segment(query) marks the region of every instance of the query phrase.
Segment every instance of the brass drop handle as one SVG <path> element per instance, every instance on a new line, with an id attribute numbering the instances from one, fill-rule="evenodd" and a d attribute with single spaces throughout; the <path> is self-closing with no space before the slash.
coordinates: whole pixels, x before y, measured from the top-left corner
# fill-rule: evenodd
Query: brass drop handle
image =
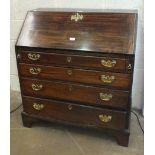
<path id="1" fill-rule="evenodd" d="M 111 76 L 101 75 L 101 81 L 105 83 L 109 83 L 109 84 L 113 82 L 115 80 L 115 76 Z"/>
<path id="2" fill-rule="evenodd" d="M 104 101 L 110 101 L 112 98 L 112 94 L 100 93 L 99 95 L 101 100 Z"/>
<path id="3" fill-rule="evenodd" d="M 72 105 L 70 103 L 68 106 L 69 111 L 70 110 L 72 110 Z"/>
<path id="4" fill-rule="evenodd" d="M 72 59 L 71 57 L 67 57 L 66 61 L 69 63 L 73 60 Z"/>
<path id="5" fill-rule="evenodd" d="M 81 15 L 78 13 L 74 14 L 76 15 L 71 15 L 71 20 L 74 20 L 76 22 L 80 20 L 83 20 L 83 15 L 81 13 Z"/>
<path id="6" fill-rule="evenodd" d="M 41 84 L 35 84 L 31 83 L 33 84 L 31 85 L 33 90 L 36 91 L 38 91 L 42 89 L 43 87 L 43 85 Z"/>
<path id="7" fill-rule="evenodd" d="M 113 68 L 116 64 L 116 60 L 101 60 L 101 64 L 105 67 L 109 68 Z"/>
<path id="8" fill-rule="evenodd" d="M 34 75 L 36 75 L 40 73 L 41 72 L 41 68 L 37 67 L 39 68 L 34 67 L 30 67 L 29 72 Z"/>
<path id="9" fill-rule="evenodd" d="M 33 103 L 33 108 L 36 110 L 41 111 L 45 106 L 43 104 Z"/>
<path id="10" fill-rule="evenodd" d="M 35 61 L 39 59 L 40 58 L 40 54 L 35 54 L 29 53 L 28 56 L 29 59 Z"/>
<path id="11" fill-rule="evenodd" d="M 99 120 L 102 122 L 107 123 L 111 121 L 112 120 L 112 116 L 110 115 L 105 115 L 101 114 L 100 116 L 99 114 Z"/>

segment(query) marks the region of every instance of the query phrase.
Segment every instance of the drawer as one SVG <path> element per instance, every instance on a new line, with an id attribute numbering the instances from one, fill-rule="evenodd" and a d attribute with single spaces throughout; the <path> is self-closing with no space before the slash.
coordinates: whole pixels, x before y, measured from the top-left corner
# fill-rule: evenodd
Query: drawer
<path id="1" fill-rule="evenodd" d="M 47 65 L 52 65 L 54 64 L 60 66 L 58 65 L 72 66 L 76 66 L 88 68 L 95 68 L 102 69 L 106 71 L 112 71 L 121 72 L 125 72 L 126 70 L 126 59 L 120 58 L 102 57 L 91 56 L 81 55 L 62 54 L 52 53 L 45 53 L 37 52 L 23 51 L 17 56 L 19 62 L 29 63 Z"/>
<path id="2" fill-rule="evenodd" d="M 21 76 L 31 77 L 36 78 L 41 78 L 51 80 L 51 79 L 58 80 L 70 81 L 77 82 L 87 83 L 92 84 L 97 84 L 112 87 L 116 87 L 122 89 L 129 89 L 131 84 L 131 75 L 129 74 L 115 73 L 109 72 L 105 72 L 90 70 L 79 69 L 63 67 L 44 66 L 40 65 L 26 64 L 19 64 L 19 72 Z"/>
<path id="3" fill-rule="evenodd" d="M 70 104 L 63 102 L 58 101 L 41 99 L 37 98 L 27 97 L 23 97 L 23 103 L 24 111 L 29 114 L 37 116 L 45 119 L 50 119 L 54 121 L 68 122 L 68 123 L 72 124 L 85 126 L 92 127 L 106 128 L 115 129 L 125 129 L 126 125 L 127 114 L 125 111 L 121 111 L 111 110 L 100 108 L 96 108 L 91 106 L 87 106 L 70 103 Z"/>
<path id="4" fill-rule="evenodd" d="M 23 94 L 29 96 L 36 96 L 46 98 L 53 98 L 63 100 L 79 102 L 82 102 L 86 104 L 90 104 L 104 106 L 114 107 L 126 109 L 128 106 L 129 96 L 129 92 L 125 91 L 115 90 L 97 87 L 90 86 L 86 85 L 82 85 L 70 83 L 49 81 L 34 79 L 21 78 L 21 86 Z"/>

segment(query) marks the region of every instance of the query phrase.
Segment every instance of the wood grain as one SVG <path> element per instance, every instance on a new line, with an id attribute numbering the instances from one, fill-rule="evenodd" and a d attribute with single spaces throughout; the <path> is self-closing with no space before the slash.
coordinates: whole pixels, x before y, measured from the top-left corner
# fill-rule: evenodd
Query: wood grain
<path id="1" fill-rule="evenodd" d="M 120 129 L 119 130 L 125 129 L 125 126 L 126 112 L 122 112 L 115 110 L 111 110 L 100 108 L 96 108 L 91 106 L 87 106 L 79 105 L 73 103 L 69 103 L 51 100 L 45 100 L 37 98 L 25 97 L 23 97 L 23 101 L 24 111 L 25 112 L 29 114 L 40 116 L 45 118 L 49 118 L 57 120 L 66 121 L 67 121 L 74 124 L 84 124 L 82 125 L 91 127 L 96 126 L 102 128 Z M 100 122 L 99 115 L 103 114 L 101 115 L 107 115 L 112 116 L 112 120 L 111 121 L 106 123 L 101 121 Z M 44 106 L 44 108 L 40 111 L 34 109 L 33 107 L 33 103 L 43 104 Z M 69 106 L 73 107 L 69 110 Z"/>
<path id="2" fill-rule="evenodd" d="M 121 91 L 109 89 L 102 88 L 98 87 L 94 87 L 86 85 L 82 85 L 70 83 L 62 82 L 49 81 L 34 79 L 22 78 L 21 81 L 21 87 L 24 95 L 31 96 L 47 98 L 52 98 L 70 101 L 75 101 L 79 103 L 81 102 L 84 104 L 88 104 L 104 106 L 105 105 L 111 107 L 124 108 L 124 109 L 128 108 L 129 92 L 125 91 Z M 109 101 L 104 101 L 100 99 L 100 93 L 108 94 L 112 94 L 112 99 Z M 37 91 L 34 91 L 32 88 L 32 84 L 42 85 L 43 86 L 41 90 Z"/>
<path id="3" fill-rule="evenodd" d="M 78 13 L 83 15 L 83 20 L 76 22 L 71 20 L 72 15 L 76 14 L 76 12 L 53 12 L 41 11 L 43 12 L 35 11 L 29 11 L 20 34 L 17 42 L 17 46 L 27 46 L 45 48 L 67 49 L 74 50 L 105 52 L 110 53 L 133 54 L 135 45 L 135 39 L 137 15 L 136 13 L 94 13 L 86 12 Z M 70 41 L 70 38 L 75 38 L 75 41 Z"/>
<path id="4" fill-rule="evenodd" d="M 23 64 L 19 64 L 19 71 L 20 75 L 24 77 L 35 78 L 51 80 L 55 80 L 68 81 L 84 83 L 89 84 L 93 84 L 107 86 L 111 88 L 115 87 L 115 88 L 127 90 L 130 88 L 131 82 L 131 75 L 129 74 L 125 74 L 109 72 L 105 72 L 93 70 L 87 70 L 74 68 L 68 67 L 63 67 L 45 66 L 41 65 L 25 64 L 21 63 Z M 114 80 L 110 80 L 113 81 L 110 83 L 104 82 L 102 77 L 104 76 L 107 77 L 114 77 Z M 30 72 L 30 69 L 38 69 L 41 71 L 34 74 Z"/>
<path id="5" fill-rule="evenodd" d="M 19 57 L 18 62 L 23 63 L 41 64 L 44 65 L 56 65 L 60 66 L 60 65 L 72 67 L 73 66 L 78 67 L 99 69 L 105 71 L 121 72 L 125 72 L 126 70 L 126 63 L 127 59 L 123 58 L 114 57 L 110 56 L 105 56 L 107 57 L 102 56 L 96 57 L 98 56 L 90 56 L 85 54 L 85 55 L 68 54 L 66 51 L 65 54 L 52 53 L 55 52 L 51 50 L 51 52 L 50 53 L 44 52 L 38 52 L 34 50 L 32 51 L 23 51 L 19 53 L 20 55 L 20 59 Z M 113 67 L 107 67 L 101 64 L 102 59 L 103 60 L 108 61 L 116 61 L 116 65 Z M 40 56 L 41 57 L 37 60 L 35 60 L 35 61 L 28 58 L 28 54 L 39 54 Z M 68 62 L 68 59 L 70 59 L 72 60 Z"/>

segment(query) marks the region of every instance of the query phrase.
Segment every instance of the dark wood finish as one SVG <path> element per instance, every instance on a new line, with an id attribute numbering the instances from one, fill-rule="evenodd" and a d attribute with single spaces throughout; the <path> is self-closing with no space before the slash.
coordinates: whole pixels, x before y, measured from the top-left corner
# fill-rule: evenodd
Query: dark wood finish
<path id="1" fill-rule="evenodd" d="M 74 14 L 79 11 L 73 12 L 57 12 L 31 11 L 27 12 L 27 16 L 17 43 L 18 46 L 26 46 L 48 48 L 69 49 L 74 50 L 93 51 L 115 53 L 129 54 L 133 54 L 135 38 L 133 36 L 135 33 L 136 29 L 135 25 L 136 21 L 136 13 L 116 13 L 110 12 L 112 13 L 78 12 L 83 15 L 83 20 L 76 22 L 71 19 L 71 15 L 75 15 Z M 69 38 L 71 37 L 75 37 L 75 41 L 70 41 Z"/>
<path id="2" fill-rule="evenodd" d="M 110 110 L 101 108 L 97 108 L 89 106 L 80 105 L 71 103 L 69 104 L 66 103 L 49 100 L 43 100 L 36 98 L 23 97 L 23 101 L 24 111 L 25 112 L 31 115 L 36 115 L 41 116 L 47 118 L 51 118 L 56 120 L 69 121 L 69 122 L 74 124 L 76 123 L 81 124 L 85 126 L 93 126 L 115 129 L 121 129 L 121 130 L 125 129 L 126 117 L 126 112 L 122 112 L 114 110 Z M 99 117 L 102 113 L 104 115 L 108 115 L 112 116 L 112 120 L 109 122 L 104 122 L 100 121 Z M 42 104 L 45 106 L 41 111 L 35 110 L 33 107 L 33 103 Z M 71 106 L 71 109 L 69 109 L 69 106 Z"/>
<path id="3" fill-rule="evenodd" d="M 23 125 L 26 127 L 31 128 L 33 124 L 34 123 L 38 122 L 38 119 L 31 117 L 28 115 L 24 115 L 24 113 L 21 114 L 22 116 Z"/>
<path id="4" fill-rule="evenodd" d="M 87 70 L 74 68 L 68 67 L 63 67 L 45 66 L 41 65 L 25 64 L 21 63 L 23 64 L 19 64 L 19 71 L 20 75 L 24 77 L 37 78 L 45 79 L 50 80 L 62 80 L 75 82 L 79 82 L 89 84 L 93 84 L 102 85 L 110 87 L 115 87 L 119 89 L 124 89 L 128 90 L 130 88 L 131 84 L 131 75 L 129 74 L 123 74 L 119 73 L 107 72 L 92 70 Z M 114 77 L 114 80 L 110 80 L 113 82 L 109 83 L 106 81 L 104 81 L 103 76 L 108 77 Z M 35 68 L 36 70 L 38 69 L 39 71 L 40 72 L 36 71 L 35 73 Z"/>
<path id="5" fill-rule="evenodd" d="M 118 131 L 113 132 L 113 136 L 114 135 L 116 139 L 118 144 L 124 146 L 126 146 L 127 147 L 129 142 L 129 138 L 130 134 L 128 130 L 124 130 L 123 132 L 121 131 L 122 132 Z"/>
<path id="6" fill-rule="evenodd" d="M 23 104 L 24 109 L 22 113 L 23 125 L 27 127 L 31 127 L 33 123 L 43 120 L 65 124 L 75 125 L 76 126 L 109 131 L 115 136 L 119 145 L 128 146 L 129 136 L 130 132 L 129 129 L 131 102 L 131 96 L 134 65 L 134 49 L 135 49 L 137 14 L 135 11 L 105 10 L 93 10 L 65 9 L 41 9 L 28 12 L 19 36 L 15 48 L 16 48 L 17 64 L 21 89 Z M 115 76 L 114 80 L 110 83 L 103 83 L 103 78 L 101 79 L 101 75 L 105 75 L 106 78 Z M 83 15 L 82 20 L 71 20 L 71 15 Z"/>
<path id="7" fill-rule="evenodd" d="M 19 62 L 24 63 L 28 63 L 48 65 L 63 65 L 72 67 L 72 66 L 90 68 L 101 69 L 107 71 L 121 72 L 125 72 L 126 70 L 126 59 L 124 58 L 117 58 L 109 56 L 107 57 L 99 57 L 93 56 L 79 55 L 65 54 L 49 53 L 33 51 L 22 51 L 21 53 L 20 51 L 20 56 L 18 60 Z M 101 64 L 101 60 L 105 60 L 106 61 L 110 60 L 111 61 L 115 60 L 116 61 L 116 65 L 115 66 L 110 68 L 106 67 Z M 28 56 L 29 53 L 34 54 L 39 54 L 40 56 L 40 58 L 39 59 L 34 61 L 34 60 L 29 59 Z M 71 61 L 67 61 L 68 57 L 70 60 Z M 53 52 L 55 51 L 50 51 Z"/>
<path id="8" fill-rule="evenodd" d="M 104 105 L 112 107 L 124 108 L 125 110 L 128 106 L 129 93 L 125 91 L 121 91 L 108 89 L 96 87 L 82 85 L 69 83 L 55 82 L 54 81 L 52 82 L 40 80 L 24 79 L 22 77 L 21 82 L 21 87 L 23 91 L 23 94 L 30 96 L 36 96 L 46 98 L 52 98 L 64 100 L 71 101 L 83 102 L 85 104 L 89 104 Z M 109 100 L 111 101 L 104 101 L 100 99 L 100 93 L 108 94 L 112 94 L 112 99 Z M 42 85 L 42 87 L 40 90 L 36 91 L 32 89 L 32 84 L 38 85 Z"/>

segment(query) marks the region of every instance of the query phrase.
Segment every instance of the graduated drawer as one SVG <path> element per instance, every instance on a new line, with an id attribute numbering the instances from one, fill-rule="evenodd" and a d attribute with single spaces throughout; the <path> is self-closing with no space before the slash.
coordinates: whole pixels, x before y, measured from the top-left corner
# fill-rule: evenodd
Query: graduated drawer
<path id="1" fill-rule="evenodd" d="M 75 66 L 83 67 L 88 68 L 94 68 L 103 69 L 107 71 L 111 71 L 124 72 L 126 71 L 126 66 L 128 62 L 129 61 L 124 58 L 100 57 L 93 56 L 79 55 L 75 55 L 67 54 L 67 51 L 66 54 L 48 53 L 35 52 L 27 51 L 22 51 L 17 55 L 19 62 L 30 63 L 46 65 L 51 65 L 55 64 L 56 65 Z"/>
<path id="2" fill-rule="evenodd" d="M 21 84 L 22 92 L 24 95 L 31 96 L 36 96 L 46 98 L 53 98 L 63 100 L 79 102 L 82 102 L 86 104 L 101 105 L 99 106 L 105 105 L 103 106 L 116 107 L 125 109 L 128 107 L 129 97 L 129 92 L 109 89 L 91 86 L 86 85 L 82 85 L 70 83 L 49 81 L 34 79 L 21 78 Z"/>
<path id="3" fill-rule="evenodd" d="M 75 124 L 78 125 L 104 128 L 117 129 L 125 129 L 126 123 L 127 113 L 122 111 L 111 110 L 100 108 L 96 108 L 91 106 L 87 106 L 70 103 L 71 104 L 67 103 L 58 101 L 41 99 L 37 98 L 27 97 L 23 97 L 23 101 L 24 111 L 29 114 L 37 116 L 45 119 L 46 118 L 51 120 L 63 122 L 67 122 L 71 124 Z"/>
<path id="4" fill-rule="evenodd" d="M 47 66 L 28 64 L 21 64 L 20 62 L 19 67 L 19 72 L 21 76 L 31 77 L 38 78 L 46 79 L 51 80 L 49 79 L 60 80 L 69 81 L 87 83 L 92 84 L 96 84 L 114 87 L 125 89 L 129 89 L 131 84 L 131 75 L 129 74 L 118 73 L 106 72 L 97 71 L 93 70 L 79 69 L 64 67 L 59 67 Z"/>

